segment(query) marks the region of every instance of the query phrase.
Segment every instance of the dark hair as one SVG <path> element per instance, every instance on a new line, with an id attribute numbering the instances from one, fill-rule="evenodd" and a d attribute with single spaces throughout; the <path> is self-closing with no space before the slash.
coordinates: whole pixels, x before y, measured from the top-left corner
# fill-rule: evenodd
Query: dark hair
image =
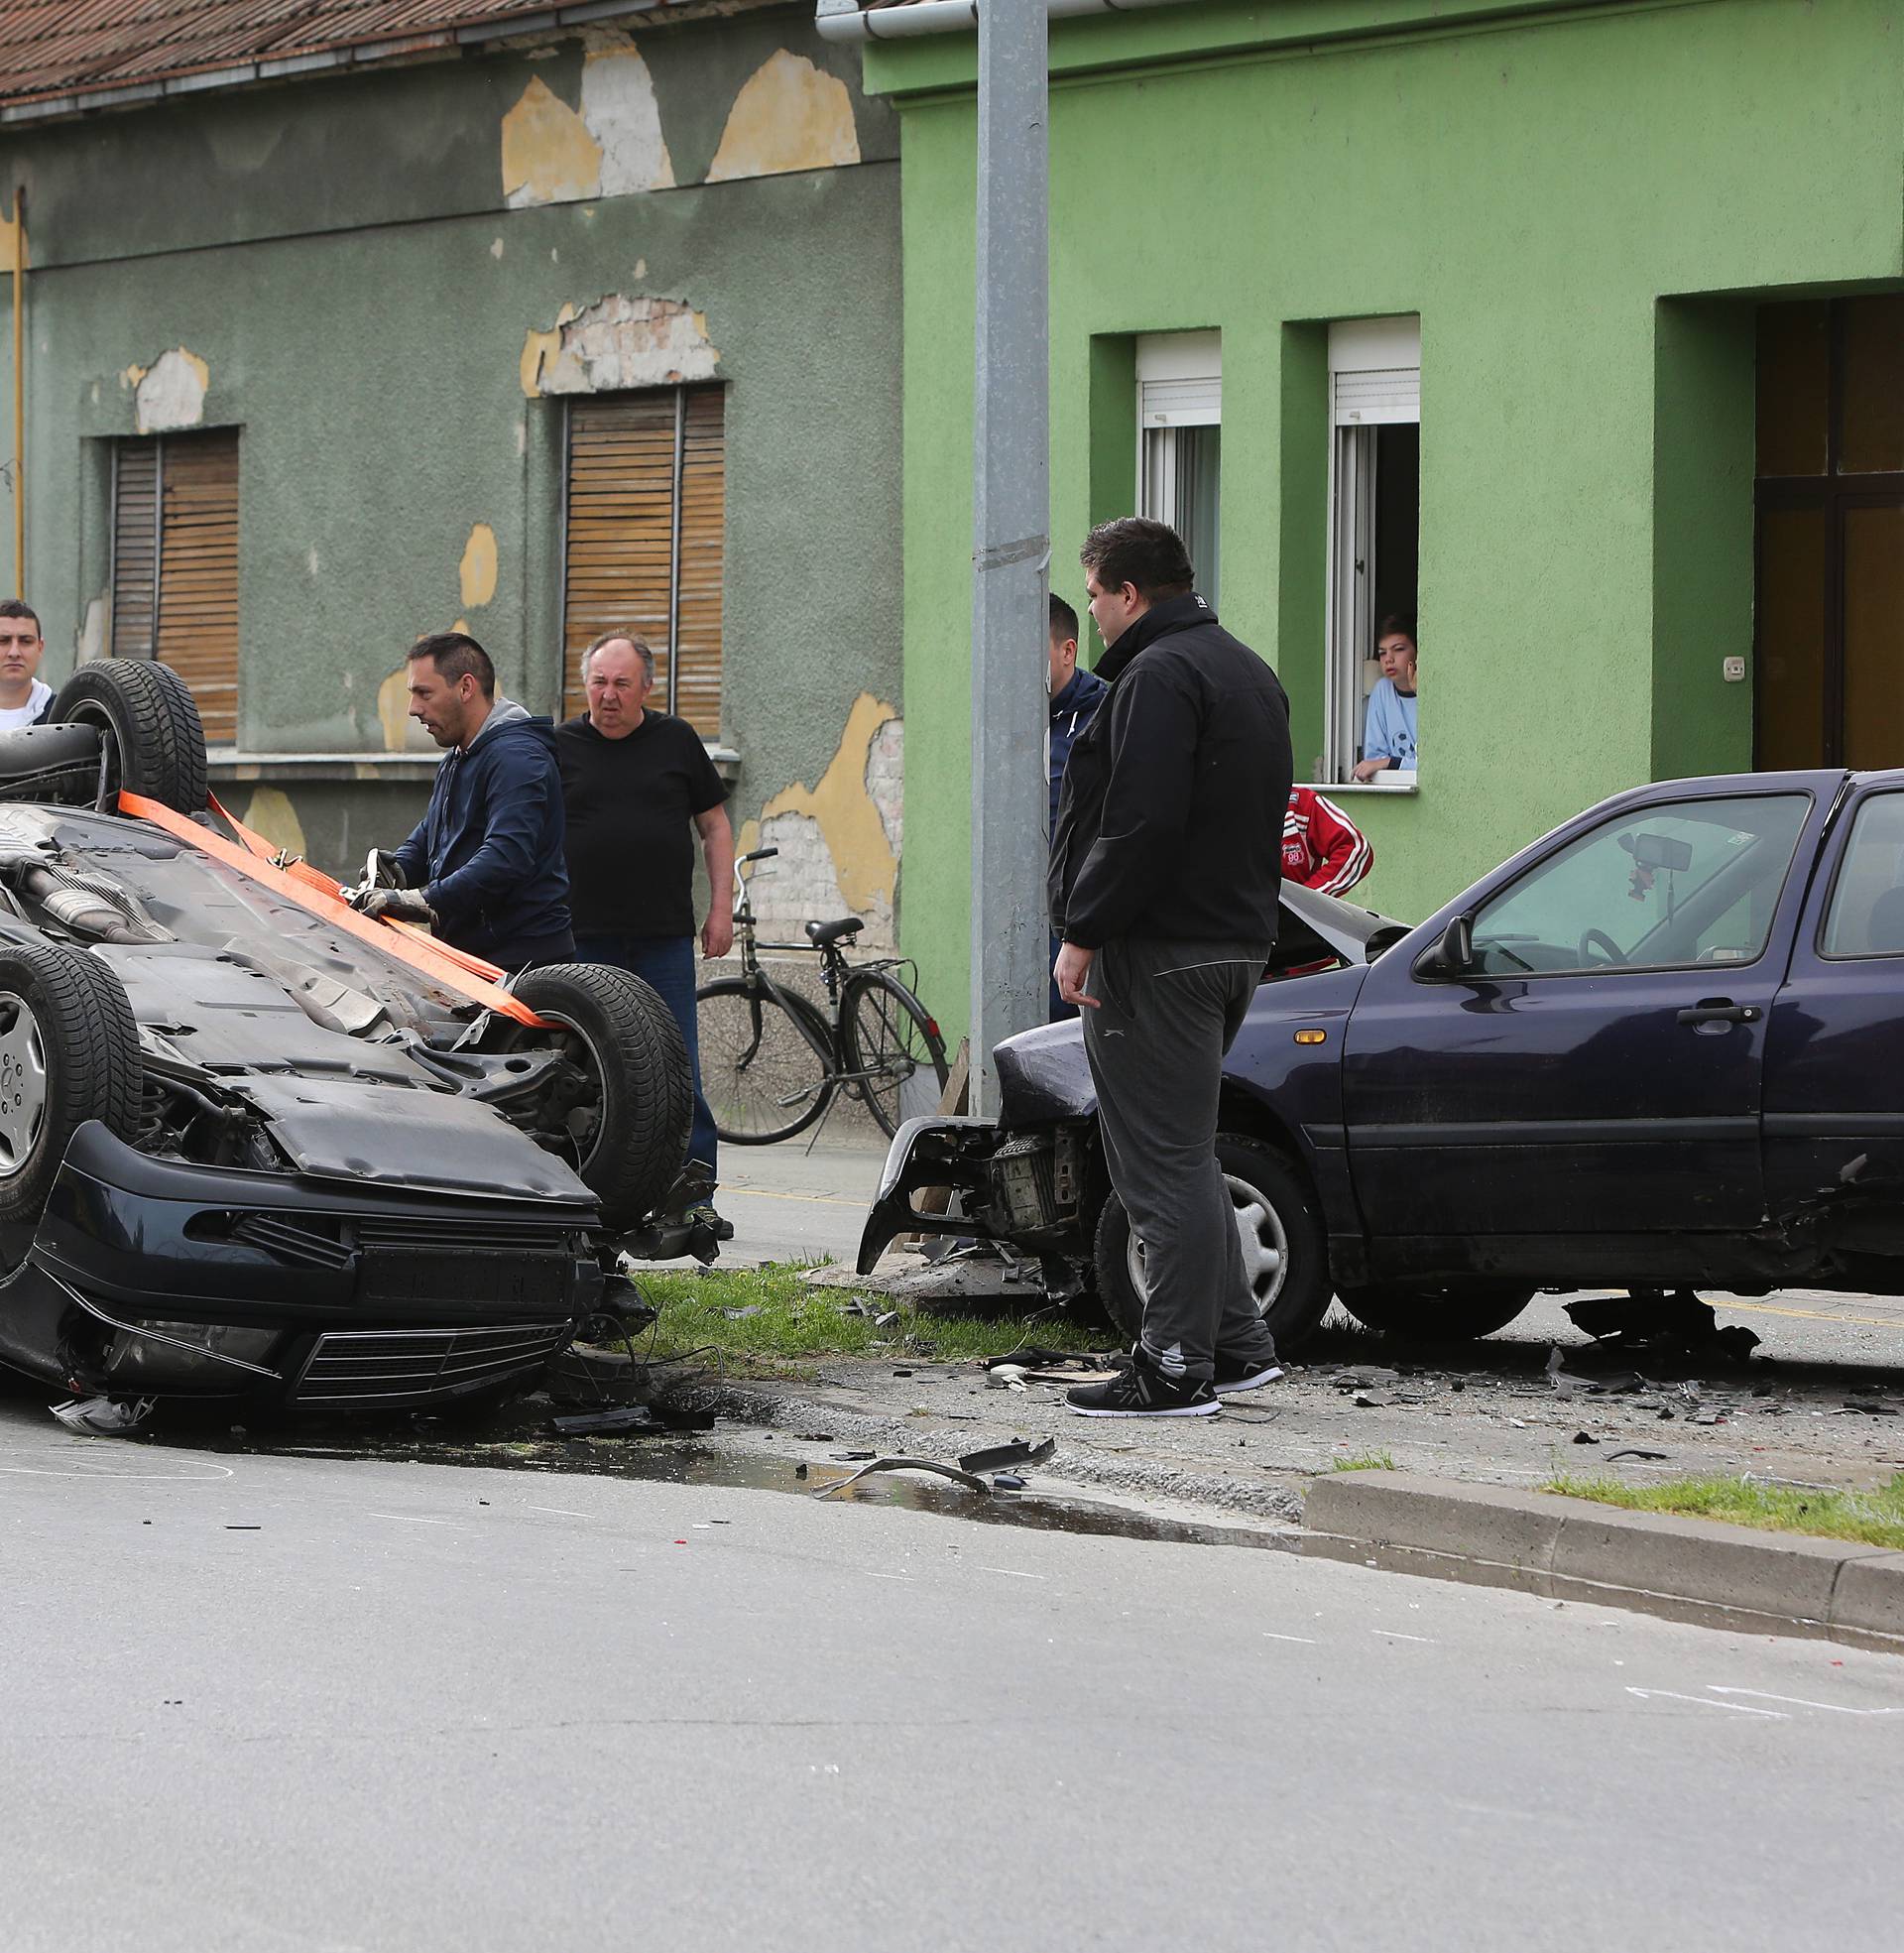
<path id="1" fill-rule="evenodd" d="M 407 655 L 412 662 L 426 657 L 431 660 L 439 675 L 453 683 L 465 676 L 474 676 L 485 698 L 493 698 L 495 691 L 495 669 L 489 654 L 471 637 L 458 631 L 427 636 L 417 642 Z"/>
<path id="2" fill-rule="evenodd" d="M 37 635 L 44 635 L 38 614 L 22 600 L 16 599 L 0 600 L 0 617 L 29 619 L 34 624 Z"/>
<path id="3" fill-rule="evenodd" d="M 1376 642 L 1389 635 L 1398 634 L 1405 636 L 1411 644 L 1418 646 L 1415 616 L 1411 613 L 1391 613 L 1381 619 L 1376 630 Z"/>
<path id="4" fill-rule="evenodd" d="M 1107 590 L 1131 583 L 1146 600 L 1185 594 L 1193 588 L 1194 571 L 1182 539 L 1166 524 L 1143 517 L 1126 517 L 1099 524 L 1090 531 L 1080 554 L 1081 563 Z"/>
<path id="5" fill-rule="evenodd" d="M 1060 643 L 1078 638 L 1080 626 L 1079 613 L 1065 600 L 1054 591 L 1049 594 L 1049 626 L 1053 640 Z"/>
<path id="6" fill-rule="evenodd" d="M 613 642 L 627 641 L 642 661 L 651 685 L 654 677 L 654 658 L 653 650 L 643 637 L 631 629 L 617 629 L 600 636 L 585 649 L 580 662 L 581 673 L 586 680 L 589 661 L 596 652 Z"/>

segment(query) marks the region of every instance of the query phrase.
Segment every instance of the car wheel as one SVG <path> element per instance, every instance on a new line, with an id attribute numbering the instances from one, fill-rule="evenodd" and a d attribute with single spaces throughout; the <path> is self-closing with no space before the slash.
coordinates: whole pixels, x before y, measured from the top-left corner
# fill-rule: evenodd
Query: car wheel
<path id="1" fill-rule="evenodd" d="M 1263 1317 L 1281 1352 L 1293 1354 L 1318 1326 L 1330 1300 L 1326 1241 L 1313 1194 L 1301 1172 L 1272 1148 L 1239 1135 L 1219 1134 L 1216 1146 L 1240 1235 L 1246 1272 Z M 1133 1342 L 1140 1332 L 1147 1290 L 1142 1243 L 1133 1233 L 1122 1201 L 1113 1193 L 1106 1199 L 1099 1218 L 1095 1244 L 1096 1286 L 1110 1317 Z"/>
<path id="2" fill-rule="evenodd" d="M 80 665 L 58 693 L 49 712 L 51 721 L 92 725 L 104 735 L 107 810 L 121 790 L 151 798 L 186 815 L 202 810 L 208 800 L 206 753 L 202 723 L 188 686 L 171 668 L 151 659 L 98 659 Z"/>
<path id="3" fill-rule="evenodd" d="M 661 1205 L 684 1164 L 693 1111 L 693 1084 L 680 1029 L 656 992 L 629 972 L 600 965 L 570 964 L 533 968 L 515 983 L 514 992 L 538 1015 L 558 1027 L 560 1039 L 588 1082 L 588 1094 L 565 1113 L 560 1127 L 536 1136 L 552 1150 L 565 1155 L 598 1199 L 604 1225 L 616 1233 L 635 1228 Z"/>
<path id="4" fill-rule="evenodd" d="M 1341 1289 L 1338 1296 L 1347 1310 L 1364 1326 L 1382 1332 L 1413 1335 L 1427 1340 L 1468 1341 L 1487 1336 L 1515 1319 L 1530 1303 L 1535 1290 L 1506 1283 L 1452 1282 L 1444 1284 L 1384 1284 Z"/>
<path id="5" fill-rule="evenodd" d="M 137 1135 L 142 1094 L 142 1071 L 136 1026 L 125 988 L 107 966 L 89 954 L 49 943 L 0 942 L 0 1223 L 32 1225 L 38 1221 L 74 1131 L 87 1120 L 100 1119 L 117 1138 L 130 1142 Z"/>

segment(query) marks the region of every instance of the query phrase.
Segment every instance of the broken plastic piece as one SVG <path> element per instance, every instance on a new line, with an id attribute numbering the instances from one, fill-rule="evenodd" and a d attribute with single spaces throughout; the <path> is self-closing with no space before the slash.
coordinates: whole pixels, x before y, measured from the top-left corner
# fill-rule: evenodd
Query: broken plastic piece
<path id="1" fill-rule="evenodd" d="M 1606 1463 L 1627 1458 L 1649 1461 L 1664 1461 L 1671 1455 L 1662 1451 L 1636 1447 L 1628 1447 L 1606 1454 Z"/>
<path id="2" fill-rule="evenodd" d="M 962 1469 L 975 1474 L 1043 1462 L 1053 1455 L 1056 1447 L 1054 1438 L 1048 1437 L 1035 1443 L 1024 1439 L 1015 1439 L 961 1455 L 958 1462 Z"/>
<path id="3" fill-rule="evenodd" d="M 989 1495 L 991 1489 L 986 1481 L 963 1469 L 935 1461 L 899 1456 L 880 1458 L 862 1466 L 855 1472 L 822 1488 L 812 1495 L 817 1499 L 824 1499 L 872 1474 L 895 1471 L 915 1471 L 943 1477 L 976 1492 Z"/>
<path id="4" fill-rule="evenodd" d="M 117 1435 L 129 1432 L 145 1421 L 155 1407 L 156 1399 L 149 1397 L 126 1400 L 96 1397 L 70 1403 L 50 1405 L 51 1412 L 70 1429 L 93 1435 Z"/>
<path id="5" fill-rule="evenodd" d="M 552 1428 L 562 1436 L 613 1435 L 667 1435 L 710 1430 L 715 1422 L 713 1413 L 672 1410 L 647 1404 L 633 1404 L 551 1418 Z"/>

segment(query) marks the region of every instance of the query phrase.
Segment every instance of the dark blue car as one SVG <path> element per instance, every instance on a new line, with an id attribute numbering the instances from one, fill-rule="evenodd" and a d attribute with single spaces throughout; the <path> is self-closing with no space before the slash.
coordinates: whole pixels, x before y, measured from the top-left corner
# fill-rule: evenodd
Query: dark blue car
<path id="1" fill-rule="evenodd" d="M 1416 928 L 1295 887 L 1284 887 L 1284 937 L 1227 1063 L 1219 1145 L 1257 1296 L 1279 1343 L 1298 1348 L 1336 1295 L 1368 1326 L 1470 1337 L 1503 1326 L 1544 1286 L 1709 1286 L 1756 1294 L 1791 1283 L 1891 1293 L 1904 1283 L 1904 775 L 1814 771 L 1659 783 L 1604 801 L 1523 850 Z M 951 1184 L 963 1201 L 961 1231 L 1004 1240 L 1096 1286 L 1119 1323 L 1134 1331 L 1142 1309 L 1143 1253 L 1106 1179 L 1081 1033 L 1074 1024 L 1028 1033 L 999 1047 L 1000 1121 L 914 1120 L 895 1137 L 860 1252 L 863 1272 L 897 1232 L 946 1224 L 913 1211 L 914 1190 Z"/>

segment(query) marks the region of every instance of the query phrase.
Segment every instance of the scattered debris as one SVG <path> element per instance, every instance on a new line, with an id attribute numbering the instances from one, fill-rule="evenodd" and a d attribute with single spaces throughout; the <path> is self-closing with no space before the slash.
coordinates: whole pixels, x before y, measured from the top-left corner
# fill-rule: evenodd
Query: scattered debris
<path id="1" fill-rule="evenodd" d="M 569 1437 L 606 1435 L 627 1436 L 673 1435 L 711 1430 L 715 1420 L 713 1413 L 670 1409 L 652 1404 L 624 1404 L 598 1410 L 551 1417 L 551 1427 L 558 1435 Z"/>
<path id="2" fill-rule="evenodd" d="M 1025 1478 L 1012 1474 L 1000 1473 L 994 1475 L 992 1482 L 995 1490 L 1002 1491 L 1020 1491 L 1026 1488 Z"/>
<path id="3" fill-rule="evenodd" d="M 1643 1349 L 1664 1355 L 1711 1356 L 1744 1364 L 1761 1339 L 1742 1324 L 1720 1327 L 1715 1309 L 1687 1288 L 1669 1292 L 1639 1289 L 1625 1295 L 1598 1296 L 1564 1304 L 1566 1315 L 1598 1344 L 1614 1346 L 1623 1351 Z"/>
<path id="4" fill-rule="evenodd" d="M 985 1480 L 958 1467 L 934 1461 L 900 1456 L 877 1458 L 844 1478 L 830 1483 L 812 1495 L 817 1499 L 827 1498 L 871 1474 L 899 1471 L 914 1471 L 942 1477 L 979 1493 L 989 1495 L 991 1489 Z"/>
<path id="5" fill-rule="evenodd" d="M 964 1454 L 957 1460 L 962 1470 L 976 1474 L 1006 1468 L 1045 1462 L 1054 1454 L 1056 1447 L 1055 1438 L 1047 1437 L 1035 1443 L 1024 1439 L 1016 1439 Z"/>
<path id="6" fill-rule="evenodd" d="M 144 1422 L 154 1409 L 156 1399 L 149 1397 L 127 1400 L 95 1397 L 49 1406 L 53 1414 L 70 1429 L 93 1435 L 116 1435 L 130 1432 Z"/>
<path id="7" fill-rule="evenodd" d="M 1584 1430 L 1575 1432 L 1572 1442 L 1578 1445 L 1596 1445 L 1602 1442 L 1600 1438 Z"/>
<path id="8" fill-rule="evenodd" d="M 753 1317 L 762 1313 L 763 1304 L 752 1303 L 741 1306 L 722 1309 L 722 1315 L 729 1320 L 741 1320 Z"/>
<path id="9" fill-rule="evenodd" d="M 1606 1461 L 1609 1463 L 1622 1459 L 1635 1459 L 1645 1461 L 1666 1461 L 1671 1455 L 1665 1452 L 1637 1447 L 1628 1447 L 1607 1454 Z"/>
<path id="10" fill-rule="evenodd" d="M 1009 1390 L 1023 1393 L 1026 1389 L 1027 1371 L 1022 1365 L 1002 1363 L 988 1367 L 987 1384 L 989 1388 Z"/>

